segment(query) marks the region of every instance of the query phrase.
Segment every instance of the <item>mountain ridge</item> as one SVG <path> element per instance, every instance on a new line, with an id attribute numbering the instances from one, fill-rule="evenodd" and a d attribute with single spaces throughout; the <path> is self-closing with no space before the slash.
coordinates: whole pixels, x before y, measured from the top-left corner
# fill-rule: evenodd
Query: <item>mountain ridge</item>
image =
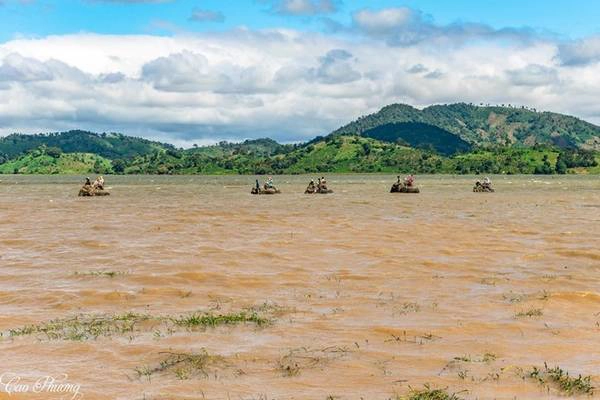
<path id="1" fill-rule="evenodd" d="M 486 106 L 463 103 L 446 104 L 429 106 L 421 110 L 406 104 L 399 103 L 385 106 L 378 112 L 361 117 L 333 131 L 332 135 L 349 134 L 361 135 L 366 131 L 387 124 L 420 123 L 430 125 L 451 133 L 473 146 L 484 147 L 500 145 L 505 146 L 519 145 L 529 147 L 536 145 L 553 145 L 563 148 L 579 148 L 589 150 L 600 150 L 600 127 L 576 117 L 547 111 L 541 112 L 525 107 L 501 106 Z"/>
<path id="2" fill-rule="evenodd" d="M 300 144 L 281 144 L 269 138 L 247 140 L 239 143 L 221 142 L 214 145 L 180 149 L 168 144 L 116 133 L 96 133 L 79 130 L 56 133 L 31 135 L 15 134 L 0 138 L 0 173 L 66 173 L 189 174 L 239 174 L 348 172 L 479 173 L 600 173 L 600 128 L 574 117 L 522 108 L 496 106 L 486 107 L 458 103 L 449 105 L 434 105 L 421 110 L 405 104 L 388 105 L 376 113 L 364 116 L 328 134 Z"/>

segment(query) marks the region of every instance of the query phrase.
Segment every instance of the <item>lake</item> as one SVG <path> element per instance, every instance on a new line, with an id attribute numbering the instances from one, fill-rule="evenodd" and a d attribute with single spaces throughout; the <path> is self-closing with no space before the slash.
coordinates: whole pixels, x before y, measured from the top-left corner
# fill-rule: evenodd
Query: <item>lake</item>
<path id="1" fill-rule="evenodd" d="M 557 365 L 575 375 L 600 376 L 600 178 L 589 176 L 492 176 L 496 194 L 471 192 L 475 176 L 417 176 L 420 195 L 388 193 L 395 175 L 327 175 L 332 195 L 303 195 L 309 176 L 275 176 L 281 195 L 253 196 L 250 192 L 255 176 L 106 176 L 111 197 L 77 198 L 82 176 L 0 176 L 0 331 L 1 372 L 10 373 L 29 383 L 45 375 L 79 384 L 84 399 L 327 399 L 386 399 L 424 384 L 447 388 L 465 398 L 555 398 L 559 392 L 547 390 L 527 375 L 532 368 Z M 59 393 L 29 394 L 14 398 L 61 398 Z M 185 319 L 193 315 L 224 318 L 208 323 Z"/>

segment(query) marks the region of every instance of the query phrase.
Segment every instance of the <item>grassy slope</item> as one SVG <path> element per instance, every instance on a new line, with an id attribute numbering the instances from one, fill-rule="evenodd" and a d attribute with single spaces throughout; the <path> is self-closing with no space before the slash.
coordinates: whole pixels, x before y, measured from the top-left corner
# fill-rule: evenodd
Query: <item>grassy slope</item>
<path id="1" fill-rule="evenodd" d="M 63 154 L 56 158 L 40 152 L 33 152 L 0 165 L 0 173 L 5 174 L 12 174 L 16 172 L 20 174 L 84 174 L 97 172 L 100 173 L 110 173 L 112 170 L 111 161 L 95 154 L 85 153 L 75 153 Z"/>
<path id="2" fill-rule="evenodd" d="M 544 158 L 553 170 L 558 156 L 558 150 L 543 147 L 529 148 L 516 147 L 506 148 L 484 149 L 451 157 L 445 157 L 427 151 L 359 136 L 343 136 L 326 137 L 305 146 L 299 146 L 288 152 L 271 156 L 263 156 L 250 153 L 230 152 L 218 155 L 194 149 L 182 152 L 175 155 L 166 151 L 157 152 L 152 155 L 139 157 L 126 169 L 126 173 L 221 174 L 249 174 L 288 173 L 293 174 L 323 172 L 345 172 L 434 173 L 503 173 L 507 174 L 534 173 L 544 166 Z M 570 172 L 587 172 L 575 169 Z"/>
<path id="3" fill-rule="evenodd" d="M 182 152 L 178 158 L 164 151 L 147 156 L 137 157 L 131 165 L 126 169 L 125 173 L 166 173 L 189 174 L 193 173 L 212 174 L 220 174 L 289 173 L 293 174 L 315 172 L 388 172 L 399 171 L 409 172 L 415 169 L 432 172 L 442 164 L 443 157 L 420 150 L 357 136 L 341 136 L 328 138 L 312 144 L 295 148 L 285 153 L 272 156 L 265 156 L 252 153 L 231 152 L 224 155 L 215 155 L 212 151 L 208 153 L 194 149 Z"/>
<path id="4" fill-rule="evenodd" d="M 378 141 L 373 139 L 355 136 L 342 136 L 319 142 L 289 154 L 297 158 L 297 162 L 286 168 L 284 172 L 295 173 L 324 171 L 333 172 L 379 172 L 408 171 L 414 168 L 425 160 L 432 158 L 441 161 L 441 157 L 434 155 L 429 156 L 427 152 L 395 144 Z"/>

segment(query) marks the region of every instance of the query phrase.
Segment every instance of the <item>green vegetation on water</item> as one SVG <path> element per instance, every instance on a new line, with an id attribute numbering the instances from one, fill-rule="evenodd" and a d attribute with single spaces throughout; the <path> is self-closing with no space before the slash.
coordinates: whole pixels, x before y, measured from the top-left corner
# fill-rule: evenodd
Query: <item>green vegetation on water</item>
<path id="1" fill-rule="evenodd" d="M 179 326 L 190 327 L 213 327 L 221 325 L 232 325 L 246 323 L 253 323 L 259 326 L 265 325 L 269 323 L 268 319 L 260 316 L 256 313 L 238 312 L 240 313 L 213 315 L 215 314 L 194 314 L 173 319 L 174 323 Z"/>
<path id="2" fill-rule="evenodd" d="M 423 389 L 416 389 L 412 388 L 407 396 L 399 397 L 396 399 L 401 400 L 460 400 L 462 399 L 455 394 L 451 393 L 444 389 L 432 389 L 429 385 L 425 385 Z"/>
<path id="3" fill-rule="evenodd" d="M 154 329 L 158 326 L 162 326 L 168 332 L 173 332 L 175 328 L 213 328 L 218 326 L 227 325 L 255 324 L 257 326 L 265 326 L 272 322 L 269 317 L 250 310 L 215 315 L 211 313 L 193 313 L 177 317 L 171 316 L 155 316 L 130 312 L 116 315 L 80 315 L 70 318 L 58 319 L 11 329 L 6 334 L 11 337 L 37 335 L 52 340 L 70 340 L 75 341 L 94 340 L 100 337 L 108 337 L 120 335 L 131 335 L 143 333 L 147 329 Z M 144 327 L 144 323 L 149 325 Z"/>
<path id="4" fill-rule="evenodd" d="M 584 376 L 580 375 L 576 377 L 570 376 L 569 373 L 558 366 L 551 368 L 550 369 L 545 362 L 543 370 L 534 366 L 529 375 L 529 377 L 537 381 L 542 385 L 548 387 L 554 387 L 563 394 L 569 396 L 581 394 L 593 395 L 594 391 L 591 381 L 591 376 Z"/>

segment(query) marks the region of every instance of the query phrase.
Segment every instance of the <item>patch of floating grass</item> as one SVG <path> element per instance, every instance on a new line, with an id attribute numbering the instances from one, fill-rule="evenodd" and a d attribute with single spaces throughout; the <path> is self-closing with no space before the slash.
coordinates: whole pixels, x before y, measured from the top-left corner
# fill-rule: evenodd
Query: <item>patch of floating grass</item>
<path id="1" fill-rule="evenodd" d="M 467 362 L 479 362 L 488 363 L 496 360 L 497 356 L 495 354 L 491 353 L 486 353 L 481 357 L 472 357 L 469 355 L 454 357 L 455 362 L 456 361 Z"/>
<path id="2" fill-rule="evenodd" d="M 221 325 L 233 325 L 245 323 L 253 323 L 259 326 L 265 325 L 269 323 L 269 319 L 260 316 L 255 312 L 248 313 L 243 311 L 238 313 L 224 314 L 198 313 L 174 319 L 171 320 L 177 325 L 191 328 L 196 327 L 215 327 Z"/>
<path id="3" fill-rule="evenodd" d="M 105 271 L 101 271 L 75 272 L 74 275 L 79 276 L 86 276 L 105 277 L 114 278 L 114 277 L 127 274 L 127 272 L 119 271 Z"/>
<path id="4" fill-rule="evenodd" d="M 585 394 L 592 395 L 594 392 L 594 388 L 591 383 L 591 376 L 584 376 L 580 375 L 576 378 L 569 375 L 569 373 L 558 366 L 552 368 L 548 368 L 547 363 L 544 363 L 544 368 L 540 369 L 536 367 L 529 373 L 529 377 L 538 381 L 542 385 L 547 386 L 551 385 L 557 388 L 561 392 L 566 395 Z"/>
<path id="5" fill-rule="evenodd" d="M 397 400 L 462 400 L 454 393 L 450 393 L 445 389 L 432 389 L 429 385 L 425 384 L 423 389 L 416 389 L 410 388 L 410 392 L 406 396 L 402 397 L 398 397 Z"/>
<path id="6" fill-rule="evenodd" d="M 459 378 L 466 379 L 468 371 L 462 369 L 462 365 L 465 363 L 483 363 L 490 364 L 498 358 L 495 354 L 486 352 L 481 356 L 474 356 L 468 355 L 456 356 L 451 360 L 440 370 L 439 375 L 445 372 L 456 368 L 457 367 L 460 369 L 458 373 Z M 491 379 L 493 377 L 488 375 Z"/>
<path id="7" fill-rule="evenodd" d="M 247 310 L 254 313 L 263 314 L 267 314 L 275 316 L 280 316 L 290 312 L 295 312 L 295 309 L 278 305 L 278 304 L 271 302 L 263 302 L 262 304 L 254 306 L 247 308 Z"/>
<path id="8" fill-rule="evenodd" d="M 348 353 L 348 349 L 344 347 L 331 346 L 320 349 L 312 349 L 304 347 L 291 350 L 285 355 L 280 358 L 277 363 L 277 369 L 285 376 L 290 377 L 299 375 L 303 369 L 311 369 L 329 363 L 330 361 L 344 357 Z"/>
<path id="9" fill-rule="evenodd" d="M 526 317 L 538 317 L 543 315 L 543 311 L 541 309 L 537 308 L 533 308 L 525 311 L 521 311 L 515 314 L 516 319 L 517 318 Z"/>
<path id="10" fill-rule="evenodd" d="M 524 302 L 530 300 L 537 300 L 544 301 L 549 299 L 551 294 L 544 290 L 539 292 L 527 294 L 528 293 L 517 293 L 511 292 L 503 294 L 502 296 L 504 300 L 510 303 L 519 303 Z"/>
<path id="11" fill-rule="evenodd" d="M 419 304 L 414 302 L 406 302 L 402 304 L 402 305 L 399 309 L 400 314 L 404 315 L 413 312 L 419 312 L 421 308 Z"/>
<path id="12" fill-rule="evenodd" d="M 34 325 L 29 325 L 19 328 L 9 330 L 9 337 L 22 336 L 36 334 L 45 334 L 49 339 L 78 340 L 96 339 L 101 336 L 110 336 L 114 334 L 123 334 L 134 331 L 135 325 L 143 321 L 149 320 L 151 317 L 145 314 L 128 313 L 124 314 L 109 316 L 79 316 L 67 319 L 58 319 Z"/>
<path id="13" fill-rule="evenodd" d="M 419 335 L 407 335 L 407 331 L 403 331 L 403 335 L 398 335 L 390 334 L 391 338 L 384 341 L 387 343 L 391 342 L 406 343 L 411 343 L 423 345 L 424 343 L 440 339 L 442 338 L 431 333 L 427 333 Z"/>
<path id="14" fill-rule="evenodd" d="M 170 352 L 164 353 L 159 353 L 166 355 L 157 365 L 153 367 L 145 366 L 136 368 L 135 370 L 140 378 L 147 377 L 148 379 L 155 374 L 167 373 L 171 373 L 177 378 L 182 380 L 189 379 L 196 376 L 204 377 L 208 377 L 214 368 L 225 364 L 224 360 L 221 356 L 211 355 L 203 348 L 199 353 L 174 353 Z"/>
<path id="15" fill-rule="evenodd" d="M 140 323 L 144 322 L 152 324 L 147 330 L 153 333 L 155 338 L 162 338 L 162 332 L 155 329 L 156 324 L 162 324 L 168 333 L 174 333 L 177 327 L 193 328 L 198 327 L 215 327 L 221 325 L 233 325 L 251 323 L 261 326 L 271 323 L 270 319 L 255 312 L 242 311 L 226 314 L 194 313 L 177 317 L 165 316 L 153 316 L 145 314 L 129 313 L 113 315 L 82 315 L 71 318 L 57 319 L 37 324 L 27 325 L 19 328 L 11 329 L 7 332 L 10 337 L 33 335 L 44 335 L 51 340 L 87 340 L 131 333 L 142 330 L 141 326 L 137 328 Z"/>

